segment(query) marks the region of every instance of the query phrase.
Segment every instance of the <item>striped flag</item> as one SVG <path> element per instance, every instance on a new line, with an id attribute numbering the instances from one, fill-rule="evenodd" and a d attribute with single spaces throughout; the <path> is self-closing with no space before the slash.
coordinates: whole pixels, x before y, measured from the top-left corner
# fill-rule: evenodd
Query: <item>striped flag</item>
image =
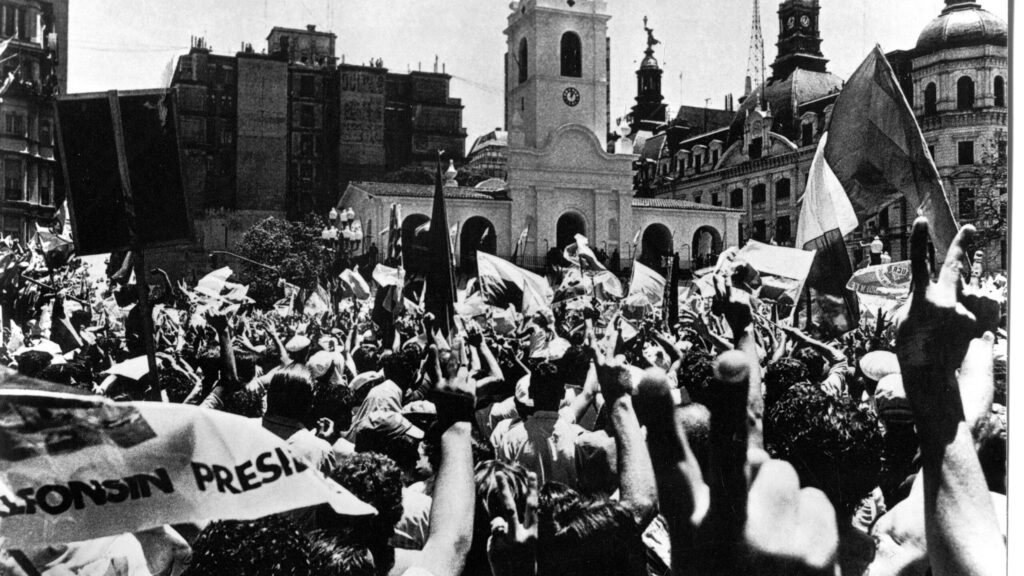
<path id="1" fill-rule="evenodd" d="M 824 146 L 823 158 L 847 194 L 854 209 L 861 215 L 873 215 L 893 201 L 905 197 L 913 212 L 921 213 L 928 218 L 938 261 L 943 261 L 945 251 L 958 231 L 937 170 L 915 117 L 881 48 L 877 46 L 850 78 L 837 99 L 832 115 L 827 142 Z"/>
<path id="2" fill-rule="evenodd" d="M 486 303 L 505 309 L 510 304 L 523 313 L 530 315 L 542 310 L 550 308 L 554 294 L 546 279 L 538 275 L 518 267 L 504 259 L 479 251 L 477 255 L 478 282 Z"/>

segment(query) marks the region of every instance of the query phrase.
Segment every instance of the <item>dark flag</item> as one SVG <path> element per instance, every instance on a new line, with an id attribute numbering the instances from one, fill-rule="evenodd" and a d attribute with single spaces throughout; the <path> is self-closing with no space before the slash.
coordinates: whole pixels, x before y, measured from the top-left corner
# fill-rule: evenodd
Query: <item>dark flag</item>
<path id="1" fill-rule="evenodd" d="M 678 323 L 679 311 L 678 299 L 679 277 L 679 267 L 680 261 L 679 254 L 676 252 L 667 271 L 667 276 L 665 284 L 665 292 L 663 306 L 663 314 L 662 318 L 666 329 L 670 330 Z"/>
<path id="2" fill-rule="evenodd" d="M 881 48 L 877 46 L 850 78 L 837 99 L 832 115 L 824 157 L 858 214 L 870 217 L 888 204 L 902 197 L 906 198 L 912 211 L 921 213 L 929 219 L 933 243 L 940 251 L 937 257 L 940 263 L 958 228 L 943 189 L 940 177 L 914 115 Z"/>
<path id="3" fill-rule="evenodd" d="M 431 219 L 426 239 L 428 264 L 426 278 L 425 312 L 434 314 L 438 326 L 445 336 L 449 336 L 454 320 L 455 284 L 452 262 L 452 254 L 444 196 L 444 180 L 441 168 L 440 154 L 438 154 L 435 189 Z"/>
<path id="4" fill-rule="evenodd" d="M 388 246 L 385 263 L 387 266 L 398 267 L 402 266 L 402 246 L 400 205 L 396 204 L 391 204 L 389 229 L 388 232 Z"/>
<path id="5" fill-rule="evenodd" d="M 54 302 L 51 317 L 51 335 L 50 340 L 59 345 L 63 354 L 82 347 L 85 343 L 75 328 L 73 327 L 64 310 L 63 301 L 63 297 L 57 296 Z"/>
<path id="6" fill-rule="evenodd" d="M 816 324 L 827 328 L 837 335 L 856 329 L 859 323 L 859 303 L 855 294 L 847 288 L 847 283 L 854 274 L 843 236 L 839 229 L 833 229 L 807 243 L 804 250 L 817 250 L 805 283 L 810 299 L 810 319 Z"/>

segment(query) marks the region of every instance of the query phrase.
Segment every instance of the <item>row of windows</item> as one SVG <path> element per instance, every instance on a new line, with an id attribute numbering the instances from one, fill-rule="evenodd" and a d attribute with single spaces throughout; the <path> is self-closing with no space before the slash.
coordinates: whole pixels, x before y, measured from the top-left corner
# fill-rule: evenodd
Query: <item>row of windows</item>
<path id="1" fill-rule="evenodd" d="M 3 129 L 4 135 L 22 138 L 30 138 L 34 135 L 30 133 L 31 126 L 27 115 L 19 112 L 8 112 L 4 114 L 4 120 Z M 51 119 L 38 119 L 38 143 L 45 146 L 53 146 L 53 124 Z"/>
<path id="2" fill-rule="evenodd" d="M 962 141 L 957 143 L 957 165 L 964 166 L 976 165 L 976 161 L 975 141 Z M 1007 141 L 997 141 L 997 152 L 999 159 L 1005 161 L 1007 150 Z M 929 145 L 928 149 L 932 158 L 937 164 L 935 145 Z"/>
<path id="3" fill-rule="evenodd" d="M 976 91 L 975 82 L 970 76 L 962 76 L 957 82 L 957 88 L 956 109 L 962 111 L 966 111 L 974 109 L 976 102 Z M 937 114 L 938 90 L 936 83 L 932 82 L 927 85 L 924 92 L 924 115 L 929 116 Z M 1006 92 L 1005 81 L 1002 76 L 997 76 L 993 82 L 994 105 L 998 107 L 1006 107 Z"/>
<path id="4" fill-rule="evenodd" d="M 957 199 L 959 220 L 968 221 L 980 218 L 986 219 L 996 217 L 995 210 L 998 209 L 998 216 L 1005 219 L 1007 215 L 1007 188 L 1003 187 L 999 188 L 999 197 L 979 202 L 983 199 L 978 197 L 974 188 L 962 187 L 958 189 Z"/>
<path id="5" fill-rule="evenodd" d="M 752 221 L 750 229 L 750 239 L 764 243 L 771 241 L 779 245 L 789 245 L 794 241 L 793 232 L 792 221 L 790 216 L 779 216 L 774 223 L 773 230 L 769 231 L 768 226 L 768 221 L 764 219 L 759 219 Z M 738 230 L 739 238 L 746 238 L 746 226 L 742 220 L 738 226 Z"/>
<path id="6" fill-rule="evenodd" d="M 53 200 L 53 177 L 52 170 L 48 167 L 41 167 L 37 170 L 26 170 L 25 160 L 17 158 L 7 158 L 3 162 L 4 199 L 11 201 L 37 201 L 43 205 L 51 205 Z M 38 195 L 34 194 L 38 190 Z"/>
<path id="7" fill-rule="evenodd" d="M 582 44 L 579 35 L 571 31 L 563 33 L 560 43 L 560 76 L 577 78 L 582 77 Z M 529 50 L 527 38 L 520 39 L 517 53 L 518 75 L 518 81 L 521 84 L 529 78 L 529 66 L 528 62 Z"/>
<path id="8" fill-rule="evenodd" d="M 767 209 L 767 186 L 764 184 L 757 184 L 751 188 L 751 206 L 754 211 L 760 211 Z M 778 204 L 784 204 L 789 202 L 791 197 L 791 182 L 789 178 L 784 178 L 775 183 L 775 202 Z M 745 195 L 743 189 L 734 189 L 730 194 L 730 208 L 739 209 L 745 208 Z"/>

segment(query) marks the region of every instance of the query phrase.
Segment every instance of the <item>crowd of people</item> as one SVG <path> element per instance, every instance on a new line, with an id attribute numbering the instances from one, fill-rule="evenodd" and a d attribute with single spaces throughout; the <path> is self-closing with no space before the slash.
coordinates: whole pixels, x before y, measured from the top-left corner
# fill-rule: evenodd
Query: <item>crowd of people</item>
<path id="1" fill-rule="evenodd" d="M 354 297 L 332 300 L 330 310 L 307 314 L 302 305 L 260 311 L 243 297 L 210 306 L 196 287 L 155 281 L 149 298 L 159 377 L 112 369 L 147 352 L 131 266 L 113 261 L 104 279 L 91 278 L 77 258 L 66 263 L 12 256 L 2 261 L 4 336 L 0 357 L 13 373 L 118 401 L 165 401 L 244 416 L 288 443 L 294 455 L 377 510 L 376 516 L 348 517 L 324 505 L 246 521 L 224 518 L 66 545 L 14 550 L 5 547 L 0 503 L 0 574 L 376 575 L 455 576 L 738 574 L 950 575 L 1006 573 L 1006 418 L 1005 305 L 964 276 L 969 226 L 954 241 L 940 270 L 929 270 L 927 220 L 915 222 L 911 240 L 913 278 L 910 298 L 895 314 L 877 314 L 847 335 L 827 334 L 764 315 L 747 281 L 749 266 L 727 250 L 713 273 L 714 297 L 685 296 L 674 323 L 659 310 L 628 314 L 619 301 L 586 294 L 539 311 L 513 313 L 487 308 L 447 320 L 410 303 L 388 324 L 375 323 L 375 299 Z"/>

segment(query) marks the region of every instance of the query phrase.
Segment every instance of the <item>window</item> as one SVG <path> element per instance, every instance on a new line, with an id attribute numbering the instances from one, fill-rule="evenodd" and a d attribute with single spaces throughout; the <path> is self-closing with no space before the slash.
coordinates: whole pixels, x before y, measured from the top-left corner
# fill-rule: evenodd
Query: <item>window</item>
<path id="1" fill-rule="evenodd" d="M 1007 219 L 1007 187 L 999 187 L 1000 218 Z"/>
<path id="2" fill-rule="evenodd" d="M 703 154 L 695 154 L 693 157 L 693 162 L 696 174 L 701 172 L 701 168 L 703 161 Z"/>
<path id="3" fill-rule="evenodd" d="M 315 126 L 315 115 L 314 106 L 307 104 L 305 104 L 300 106 L 300 126 L 306 128 L 311 128 Z"/>
<path id="4" fill-rule="evenodd" d="M 929 155 L 932 159 L 934 162 L 935 160 L 935 146 L 933 145 L 928 145 L 928 149 Z"/>
<path id="5" fill-rule="evenodd" d="M 749 146 L 748 154 L 751 160 L 756 160 L 762 158 L 763 148 L 763 139 L 760 137 L 756 138 L 753 138 Z"/>
<path id="6" fill-rule="evenodd" d="M 23 164 L 21 160 L 13 159 L 4 160 L 4 170 L 5 196 L 7 200 L 24 200 L 24 185 Z"/>
<path id="7" fill-rule="evenodd" d="M 1002 162 L 1006 162 L 1007 158 L 1007 141 L 1003 140 L 997 140 L 997 157 L 998 161 Z"/>
<path id="8" fill-rule="evenodd" d="M 766 222 L 765 220 L 755 220 L 753 223 L 753 231 L 752 238 L 760 242 L 765 242 L 767 233 Z"/>
<path id="9" fill-rule="evenodd" d="M 974 142 L 970 141 L 958 142 L 958 165 L 973 165 L 975 162 L 975 157 Z"/>
<path id="10" fill-rule="evenodd" d="M 48 146 L 53 146 L 52 123 L 50 120 L 40 120 L 40 127 L 39 140 L 41 145 Z"/>
<path id="11" fill-rule="evenodd" d="M 1005 82 L 1002 76 L 997 76 L 994 81 L 994 88 L 995 106 L 1000 107 L 1006 107 L 1005 92 Z"/>
<path id="12" fill-rule="evenodd" d="M 885 208 L 879 213 L 878 218 L 878 226 L 880 230 L 883 234 L 887 234 L 890 227 L 890 219 L 889 208 Z"/>
<path id="13" fill-rule="evenodd" d="M 791 229 L 791 223 L 790 216 L 782 216 L 777 219 L 776 224 L 776 228 L 774 240 L 781 245 L 788 243 L 792 240 Z"/>
<path id="14" fill-rule="evenodd" d="M 16 32 L 16 27 L 17 9 L 12 6 L 3 6 L 3 37 L 13 37 Z"/>
<path id="15" fill-rule="evenodd" d="M 39 185 L 40 203 L 43 205 L 51 205 L 52 201 L 51 196 L 51 187 L 52 175 L 49 169 L 44 168 L 40 170 L 39 177 Z"/>
<path id="16" fill-rule="evenodd" d="M 693 198 L 694 202 L 699 204 L 703 201 L 702 200 L 703 193 L 699 191 L 695 193 Z"/>
<path id="17" fill-rule="evenodd" d="M 730 208 L 738 208 L 740 209 L 744 207 L 744 191 L 741 189 L 734 189 L 730 194 Z"/>
<path id="18" fill-rule="evenodd" d="M 767 200 L 766 185 L 762 184 L 758 184 L 753 187 L 752 194 L 752 200 L 753 210 L 765 210 Z"/>
<path id="19" fill-rule="evenodd" d="M 810 123 L 806 123 L 802 125 L 801 142 L 803 146 L 809 146 L 814 143 L 813 136 L 813 125 Z"/>
<path id="20" fill-rule="evenodd" d="M 711 162 L 712 166 L 717 166 L 720 156 L 720 150 L 716 149 L 715 148 L 712 152 Z"/>
<path id="21" fill-rule="evenodd" d="M 791 195 L 791 181 L 785 178 L 780 180 L 776 184 L 776 202 L 783 203 L 788 203 Z"/>
<path id="22" fill-rule="evenodd" d="M 313 179 L 313 167 L 311 164 L 307 164 L 303 163 L 305 164 L 300 164 L 300 180 L 305 183 L 310 183 Z"/>
<path id="23" fill-rule="evenodd" d="M 722 205 L 719 194 L 717 193 L 712 193 L 711 196 L 711 203 L 712 205 L 717 207 L 722 206 Z"/>
<path id="24" fill-rule="evenodd" d="M 746 232 L 744 224 L 741 220 L 738 224 L 738 237 L 741 247 L 745 239 L 745 232 Z"/>
<path id="25" fill-rule="evenodd" d="M 523 83 L 527 80 L 529 71 L 528 66 L 528 41 L 524 38 L 521 39 L 519 44 L 517 64 L 518 64 L 518 83 Z"/>
<path id="26" fill-rule="evenodd" d="M 958 193 L 959 219 L 964 220 L 973 220 L 976 216 L 975 193 L 974 189 L 970 188 L 959 188 Z"/>
<path id="27" fill-rule="evenodd" d="M 5 133 L 14 136 L 25 136 L 25 118 L 21 114 L 13 113 L 7 113 L 5 116 L 5 126 L 4 124 Z"/>
<path id="28" fill-rule="evenodd" d="M 313 144 L 314 138 L 312 134 L 300 134 L 300 140 L 299 153 L 303 156 L 309 156 L 313 154 Z"/>
<path id="29" fill-rule="evenodd" d="M 299 77 L 299 96 L 303 98 L 311 98 L 315 97 L 315 77 L 308 75 L 304 75 Z"/>
<path id="30" fill-rule="evenodd" d="M 924 94 L 924 114 L 928 116 L 937 114 L 937 87 L 935 83 L 930 83 L 926 88 Z"/>
<path id="31" fill-rule="evenodd" d="M 970 110 L 974 108 L 975 96 L 975 85 L 973 79 L 965 75 L 959 79 L 957 83 L 957 110 Z"/>
<path id="32" fill-rule="evenodd" d="M 565 32 L 561 39 L 561 75 L 568 77 L 582 77 L 582 49 L 580 37 L 575 32 Z"/>

